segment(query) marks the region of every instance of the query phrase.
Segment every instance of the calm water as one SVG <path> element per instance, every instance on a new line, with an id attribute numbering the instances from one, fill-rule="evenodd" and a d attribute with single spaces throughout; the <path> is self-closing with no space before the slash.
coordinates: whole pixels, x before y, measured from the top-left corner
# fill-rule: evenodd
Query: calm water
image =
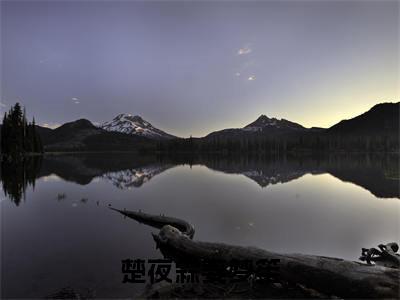
<path id="1" fill-rule="evenodd" d="M 2 166 L 3 191 L 1 195 L 2 297 L 42 297 L 68 286 L 80 291 L 87 289 L 94 291 L 96 297 L 132 297 L 144 289 L 144 285 L 122 284 L 121 260 L 127 258 L 158 258 L 162 256 L 156 249 L 150 233 L 157 230 L 124 218 L 108 208 L 109 203 L 114 207 L 172 216 L 184 219 L 194 224 L 196 230 L 195 239 L 259 247 L 274 251 L 306 253 L 357 260 L 362 247 L 373 247 L 380 243 L 400 240 L 400 205 L 398 156 L 356 156 L 255 158 L 243 157 L 225 158 L 165 159 L 119 155 L 52 156 L 44 158 L 41 162 L 20 167 Z M 25 197 L 21 196 L 26 184 Z"/>

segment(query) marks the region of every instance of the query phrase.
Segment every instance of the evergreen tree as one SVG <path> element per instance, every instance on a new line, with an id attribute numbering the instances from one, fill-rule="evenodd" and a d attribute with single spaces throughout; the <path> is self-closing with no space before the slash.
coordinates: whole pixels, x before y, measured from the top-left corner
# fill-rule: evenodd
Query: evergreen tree
<path id="1" fill-rule="evenodd" d="M 37 152 L 42 153 L 43 149 L 40 137 L 37 133 L 34 119 L 29 125 L 27 121 L 25 109 L 22 109 L 19 103 L 17 103 L 9 110 L 9 112 L 4 114 L 3 123 L 1 131 L 1 153 L 7 157 L 16 158 L 20 157 L 27 153 Z"/>

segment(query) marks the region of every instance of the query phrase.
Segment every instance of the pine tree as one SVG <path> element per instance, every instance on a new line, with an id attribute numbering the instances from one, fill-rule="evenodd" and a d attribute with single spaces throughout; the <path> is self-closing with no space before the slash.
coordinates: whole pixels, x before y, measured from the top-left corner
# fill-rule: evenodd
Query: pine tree
<path id="1" fill-rule="evenodd" d="M 36 131 L 35 120 L 33 119 L 32 123 L 28 124 L 27 122 L 25 109 L 22 109 L 19 103 L 16 103 L 10 110 L 9 112 L 4 114 L 3 123 L 1 130 L 1 154 L 14 158 L 20 157 L 26 153 L 39 152 L 43 152 L 43 149 L 40 137 Z"/>

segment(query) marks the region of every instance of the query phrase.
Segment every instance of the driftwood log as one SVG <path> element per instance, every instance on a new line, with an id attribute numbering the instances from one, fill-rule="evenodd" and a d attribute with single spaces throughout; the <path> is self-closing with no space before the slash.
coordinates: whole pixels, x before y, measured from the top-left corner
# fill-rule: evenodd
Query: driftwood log
<path id="1" fill-rule="evenodd" d="M 289 283 L 298 284 L 325 294 L 345 298 L 400 298 L 400 270 L 398 266 L 399 257 L 395 253 L 395 259 L 391 260 L 391 267 L 387 267 L 376 264 L 368 264 L 329 257 L 300 254 L 282 254 L 252 247 L 246 247 L 216 243 L 193 241 L 194 227 L 185 221 L 175 218 L 148 214 L 141 212 L 114 209 L 125 216 L 145 224 L 161 229 L 158 234 L 153 234 L 153 238 L 164 255 L 178 259 L 185 257 L 193 261 L 215 260 L 229 262 L 233 260 L 244 260 L 257 261 L 263 259 L 279 259 L 279 278 Z M 380 260 L 375 257 L 369 257 L 369 261 Z"/>

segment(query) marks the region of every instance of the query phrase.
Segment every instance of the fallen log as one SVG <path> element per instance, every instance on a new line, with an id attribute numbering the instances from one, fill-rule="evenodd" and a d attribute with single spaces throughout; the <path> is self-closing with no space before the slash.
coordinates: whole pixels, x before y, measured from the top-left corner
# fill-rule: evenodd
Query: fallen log
<path id="1" fill-rule="evenodd" d="M 193 241 L 183 234 L 176 228 L 166 224 L 154 238 L 160 248 L 167 247 L 171 254 L 171 249 L 175 251 L 177 256 L 190 256 L 195 260 L 206 259 L 220 261 L 245 260 L 257 261 L 263 259 L 279 259 L 279 277 L 289 282 L 298 283 L 326 294 L 349 298 L 398 298 L 400 294 L 399 286 L 400 278 L 399 269 L 364 264 L 357 262 L 347 261 L 342 259 L 319 256 L 299 254 L 280 254 L 261 249 L 214 243 Z"/>
<path id="2" fill-rule="evenodd" d="M 153 234 L 153 238 L 162 252 L 170 258 L 180 259 L 184 257 L 189 258 L 193 261 L 223 261 L 228 264 L 234 260 L 247 260 L 254 261 L 279 259 L 279 278 L 290 283 L 300 284 L 324 294 L 347 298 L 400 298 L 400 269 L 368 264 L 329 257 L 303 254 L 282 254 L 252 247 L 246 247 L 216 243 L 193 241 L 194 229 L 190 224 L 182 220 L 170 217 L 149 215 L 142 212 L 123 211 L 114 209 L 126 216 L 141 222 L 161 229 L 158 234 Z M 183 233 L 179 228 L 183 229 Z"/>

